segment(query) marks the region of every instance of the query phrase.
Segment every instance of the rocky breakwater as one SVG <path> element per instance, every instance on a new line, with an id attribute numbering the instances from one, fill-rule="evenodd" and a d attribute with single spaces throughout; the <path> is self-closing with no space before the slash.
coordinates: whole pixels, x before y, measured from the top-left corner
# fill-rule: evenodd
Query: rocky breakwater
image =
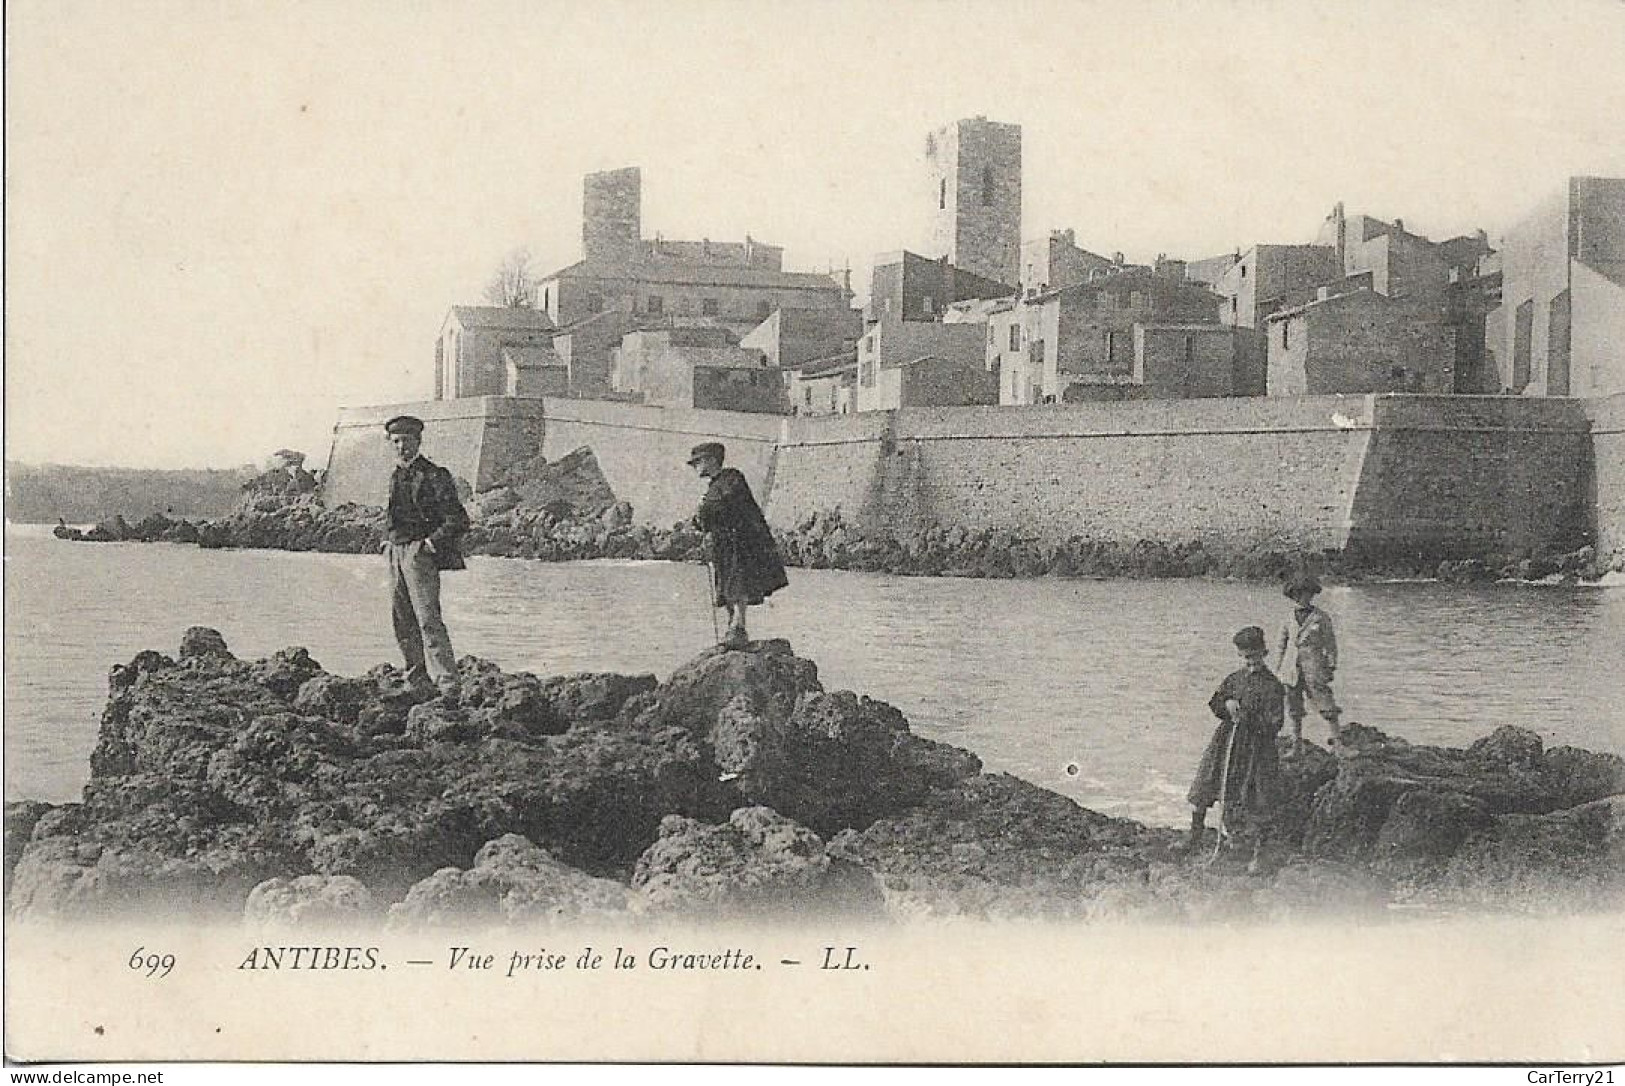
<path id="1" fill-rule="evenodd" d="M 192 628 L 174 658 L 148 650 L 115 670 L 82 802 L 6 807 L 7 910 L 19 919 L 213 914 L 267 923 L 380 922 L 401 927 L 673 918 L 850 916 L 1097 917 L 1270 916 L 1329 907 L 1378 909 L 1401 900 L 1539 909 L 1622 902 L 1625 885 L 1625 765 L 1617 755 L 1544 748 L 1534 734 L 1506 726 L 1465 750 L 1421 747 L 1364 727 L 1338 758 L 1312 746 L 1286 766 L 1280 830 L 1262 874 L 1247 875 L 1244 857 L 1179 855 L 1181 832 L 1103 815 L 1008 774 L 985 772 L 975 754 L 918 736 L 893 706 L 849 692 L 823 690 L 815 666 L 778 641 L 703 653 L 662 683 L 651 676 L 510 674 L 471 656 L 460 661 L 465 694 L 455 708 L 411 691 L 388 664 L 355 678 L 329 674 L 301 648 L 256 661 L 237 660 L 216 631 Z"/>

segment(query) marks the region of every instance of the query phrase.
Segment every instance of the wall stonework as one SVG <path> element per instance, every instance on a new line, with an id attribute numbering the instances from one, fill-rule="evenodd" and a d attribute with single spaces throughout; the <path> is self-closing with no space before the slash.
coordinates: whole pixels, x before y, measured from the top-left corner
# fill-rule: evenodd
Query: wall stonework
<path id="1" fill-rule="evenodd" d="M 421 418 L 425 424 L 422 453 L 433 462 L 449 469 L 460 483 L 477 490 L 489 487 L 509 464 L 535 456 L 542 443 L 544 400 L 495 396 L 342 408 L 335 429 L 322 491 L 329 506 L 348 502 L 382 507 L 387 501 L 389 480 L 395 461 L 381 424 L 395 415 L 408 414 Z"/>
<path id="2" fill-rule="evenodd" d="M 550 400 L 542 453 L 551 462 L 584 445 L 591 448 L 617 499 L 630 502 L 639 522 L 666 527 L 692 517 L 706 486 L 685 463 L 693 445 L 706 441 L 722 441 L 727 447 L 727 465 L 740 469 L 761 502 L 771 486 L 775 453 L 784 420 L 778 417 L 716 411 L 654 407 L 585 400 Z"/>
<path id="3" fill-rule="evenodd" d="M 691 445 L 717 439 L 728 445 L 728 462 L 745 473 L 774 526 L 791 529 L 814 513 L 833 511 L 868 531 L 900 531 L 929 526 L 999 529 L 1050 543 L 1078 536 L 1130 546 L 1142 540 L 1305 553 L 1328 548 L 1435 555 L 1573 549 L 1595 532 L 1603 555 L 1625 550 L 1625 396 L 1593 401 L 1468 396 L 1368 395 L 1048 405 L 1014 410 L 993 407 L 927 408 L 823 417 L 772 417 L 580 400 L 462 400 L 345 410 L 337 428 L 326 488 L 328 500 L 381 504 L 392 460 L 380 426 L 389 415 L 410 411 L 426 420 L 425 453 L 463 479 L 484 487 L 504 465 L 540 452 L 553 461 L 584 445 L 592 449 L 617 497 L 632 503 L 639 522 L 665 526 L 690 518 L 704 487 L 685 464 Z"/>
<path id="4" fill-rule="evenodd" d="M 1606 560 L 1625 558 L 1625 393 L 1587 402 L 1586 406 L 1590 418 L 1593 450 L 1589 500 L 1598 556 Z"/>

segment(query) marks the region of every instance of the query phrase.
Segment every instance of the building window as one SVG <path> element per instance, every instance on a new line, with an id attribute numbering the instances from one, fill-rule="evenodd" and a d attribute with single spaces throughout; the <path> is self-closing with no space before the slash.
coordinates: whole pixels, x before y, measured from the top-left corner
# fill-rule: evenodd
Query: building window
<path id="1" fill-rule="evenodd" d="M 939 179 L 939 210 L 944 210 L 946 207 L 946 179 Z"/>
<path id="2" fill-rule="evenodd" d="M 1019 351 L 1021 348 L 1021 330 L 1019 325 L 1012 324 L 1010 328 L 1009 347 L 1010 351 Z"/>
<path id="3" fill-rule="evenodd" d="M 594 292 L 586 295 L 586 307 L 589 312 L 594 313 L 602 312 L 604 308 L 604 299 L 601 294 Z"/>
<path id="4" fill-rule="evenodd" d="M 717 316 L 720 312 L 720 304 L 718 299 L 714 298 L 704 298 L 702 301 L 702 314 L 706 316 Z"/>
<path id="5" fill-rule="evenodd" d="M 1045 360 L 1045 341 L 1041 339 L 1036 339 L 1030 344 L 1031 361 L 1036 364 L 1042 364 Z"/>
<path id="6" fill-rule="evenodd" d="M 1290 344 L 1289 334 L 1290 322 L 1288 319 L 1281 322 L 1281 345 L 1283 349 L 1288 348 Z"/>
<path id="7" fill-rule="evenodd" d="M 651 294 L 647 297 L 646 304 L 646 312 L 651 315 L 658 315 L 663 313 L 664 307 L 663 297 Z"/>
<path id="8" fill-rule="evenodd" d="M 550 311 L 551 307 L 550 300 L 551 296 L 550 292 L 550 288 L 544 288 L 542 309 L 545 311 Z"/>
<path id="9" fill-rule="evenodd" d="M 1238 299 L 1233 295 L 1230 299 L 1230 310 L 1233 315 L 1237 313 L 1238 307 Z"/>
<path id="10" fill-rule="evenodd" d="M 1240 266 L 1240 278 L 1245 279 L 1247 278 L 1247 266 L 1244 264 Z"/>
<path id="11" fill-rule="evenodd" d="M 982 206 L 991 206 L 994 202 L 993 170 L 991 166 L 984 165 L 982 173 Z"/>
<path id="12" fill-rule="evenodd" d="M 987 342 L 989 348 L 993 347 L 995 343 L 995 327 L 991 322 L 988 327 Z"/>
<path id="13" fill-rule="evenodd" d="M 934 301 L 931 295 L 924 295 L 922 302 L 923 312 L 929 315 L 934 314 Z"/>
<path id="14" fill-rule="evenodd" d="M 1184 357 L 1187 368 L 1191 367 L 1194 363 L 1194 337 L 1187 334 L 1184 338 Z"/>

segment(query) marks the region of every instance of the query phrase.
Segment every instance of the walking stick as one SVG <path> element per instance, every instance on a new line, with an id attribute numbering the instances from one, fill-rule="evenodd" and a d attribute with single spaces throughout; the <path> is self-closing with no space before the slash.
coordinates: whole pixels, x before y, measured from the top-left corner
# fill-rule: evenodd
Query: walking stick
<path id="1" fill-rule="evenodd" d="M 713 645 L 720 645 L 721 639 L 716 613 L 716 596 L 717 585 L 716 570 L 708 554 L 704 559 L 708 574 L 708 608 L 713 629 Z"/>
<path id="2" fill-rule="evenodd" d="M 1221 767 L 1221 785 L 1218 803 L 1219 812 L 1215 846 L 1213 852 L 1203 866 L 1208 866 L 1216 861 L 1223 847 L 1227 834 L 1225 823 L 1227 811 L 1227 795 L 1231 761 L 1235 739 L 1240 727 L 1240 722 L 1232 717 Z"/>

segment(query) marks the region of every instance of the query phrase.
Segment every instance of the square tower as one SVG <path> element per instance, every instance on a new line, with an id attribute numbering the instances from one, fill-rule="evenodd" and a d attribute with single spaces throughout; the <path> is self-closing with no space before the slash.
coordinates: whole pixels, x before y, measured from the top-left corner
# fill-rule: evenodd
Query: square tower
<path id="1" fill-rule="evenodd" d="M 638 166 L 587 174 L 584 181 L 583 204 L 583 256 L 587 261 L 623 265 L 637 262 L 641 255 L 641 174 Z"/>
<path id="2" fill-rule="evenodd" d="M 992 122 L 981 116 L 953 123 L 928 135 L 926 153 L 931 205 L 930 257 L 945 257 L 956 268 L 1014 287 L 1019 281 L 1022 199 L 1021 127 L 1015 124 Z"/>

